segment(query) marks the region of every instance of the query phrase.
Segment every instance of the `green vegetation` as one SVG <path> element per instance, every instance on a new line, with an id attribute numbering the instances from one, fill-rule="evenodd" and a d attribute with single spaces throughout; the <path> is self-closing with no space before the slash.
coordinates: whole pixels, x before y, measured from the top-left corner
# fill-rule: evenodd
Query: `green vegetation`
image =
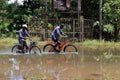
<path id="1" fill-rule="evenodd" d="M 1 38 L 0 41 L 0 49 L 11 48 L 16 42 L 17 44 L 17 39 L 11 38 Z"/>
<path id="2" fill-rule="evenodd" d="M 107 49 L 113 49 L 111 50 L 118 49 L 119 51 L 120 42 L 116 42 L 112 41 L 113 42 L 107 41 L 102 40 L 101 42 L 98 40 L 86 40 L 83 42 L 79 42 L 81 43 L 76 42 L 75 45 L 76 45 L 78 49 L 84 48 L 85 49 L 94 49 L 92 50 L 98 49 L 102 50 Z M 16 38 L 12 38 L 8 37 L 10 38 L 1 38 L 0 41 L 0 49 L 9 48 L 11 48 L 13 45 L 18 43 L 18 40 Z M 33 39 L 35 42 L 36 40 L 38 44 L 41 49 L 43 48 L 43 46 L 48 42 L 44 41 L 39 41 L 35 36 Z M 28 39 L 28 43 L 29 45 L 29 41 Z"/>
<path id="3" fill-rule="evenodd" d="M 120 22 L 119 24 L 120 20 L 120 0 L 105 0 L 105 3 L 103 5 L 103 23 L 104 25 L 109 24 L 114 26 L 114 28 L 112 32 L 110 33 L 114 34 L 114 38 L 116 42 L 117 41 L 119 33 L 120 27 Z M 110 35 L 109 33 L 107 36 Z"/>
<path id="4" fill-rule="evenodd" d="M 109 41 L 101 40 L 103 41 L 95 40 L 86 40 L 86 41 L 79 43 L 75 43 L 78 48 L 78 49 L 82 48 L 86 50 L 88 49 L 89 50 L 102 50 L 100 51 L 105 50 L 115 50 L 113 51 L 118 50 L 119 51 L 120 42 Z"/>
<path id="5" fill-rule="evenodd" d="M 9 0 L 0 0 L 0 36 L 1 37 L 5 36 L 6 37 L 14 37 L 16 32 L 19 30 L 22 24 L 27 23 L 31 28 L 31 32 L 41 32 L 39 31 L 43 28 L 47 28 L 48 22 L 47 24 L 45 20 L 46 18 L 46 14 L 49 19 L 51 19 L 68 18 L 68 20 L 70 15 L 72 19 L 73 18 L 77 18 L 77 14 L 75 13 L 69 14 L 59 13 L 59 12 L 55 10 L 53 14 L 53 9 L 52 0 L 48 0 L 47 4 L 47 8 L 48 10 L 46 13 L 46 7 L 45 0 L 25 0 L 23 1 L 23 5 L 18 4 L 17 1 L 13 3 L 9 4 L 8 1 Z M 120 21 L 120 0 L 103 0 L 103 4 L 102 8 L 103 12 L 103 38 L 106 40 L 112 41 L 110 40 L 116 41 L 119 39 Z M 86 19 L 92 19 L 94 22 L 99 21 L 99 4 L 100 0 L 89 0 L 91 1 L 85 0 L 81 0 L 81 9 L 82 11 L 81 16 Z M 71 0 L 71 6 L 69 10 L 67 11 L 70 12 L 77 11 L 77 4 L 78 4 L 77 0 Z M 99 33 L 99 28 L 99 24 L 95 26 L 94 26 L 95 28 L 98 32 L 93 33 L 95 34 Z M 60 22 L 58 21 L 56 22 L 52 21 L 52 25 L 55 25 Z M 43 26 L 40 25 L 41 21 L 45 22 L 45 25 Z M 95 37 L 95 36 L 93 36 L 93 40 Z M 98 35 L 96 36 L 98 37 L 100 36 Z"/>

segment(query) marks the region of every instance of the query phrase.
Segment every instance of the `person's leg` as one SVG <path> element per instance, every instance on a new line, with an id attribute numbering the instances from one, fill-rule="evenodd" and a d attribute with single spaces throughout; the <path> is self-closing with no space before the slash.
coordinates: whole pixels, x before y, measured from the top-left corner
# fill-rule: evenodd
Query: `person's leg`
<path id="1" fill-rule="evenodd" d="M 59 38 L 56 38 L 56 42 L 55 40 L 56 44 L 56 51 L 59 52 L 60 52 L 60 43 Z"/>
<path id="2" fill-rule="evenodd" d="M 21 39 L 18 39 L 19 44 L 18 49 L 21 50 L 22 48 L 22 43 Z"/>
<path id="3" fill-rule="evenodd" d="M 61 44 L 59 40 L 57 42 L 58 51 L 60 52 L 60 44 Z"/>
<path id="4" fill-rule="evenodd" d="M 21 50 L 25 49 L 24 48 L 23 41 L 24 40 L 20 39 L 20 42 L 19 42 L 21 46 Z"/>
<path id="5" fill-rule="evenodd" d="M 27 42 L 28 41 L 24 40 L 24 47 L 25 45 L 24 50 L 26 52 L 28 52 L 28 48 L 29 48 L 27 44 Z"/>
<path id="6" fill-rule="evenodd" d="M 59 48 L 60 50 L 59 46 L 60 44 L 58 40 L 55 36 L 52 36 L 52 39 L 55 43 L 55 49 L 58 53 L 60 51 Z"/>

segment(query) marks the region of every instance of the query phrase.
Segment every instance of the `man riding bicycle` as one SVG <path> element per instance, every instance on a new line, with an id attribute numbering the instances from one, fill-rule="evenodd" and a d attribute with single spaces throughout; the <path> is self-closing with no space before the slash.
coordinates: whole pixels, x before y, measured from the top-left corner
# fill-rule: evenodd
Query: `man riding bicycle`
<path id="1" fill-rule="evenodd" d="M 22 25 L 22 28 L 19 30 L 19 33 L 18 33 L 18 40 L 20 45 L 21 44 L 22 50 L 25 50 L 26 47 L 26 50 L 28 50 L 28 45 L 27 45 L 27 41 L 26 41 L 28 37 L 30 37 L 29 33 L 28 33 L 28 28 L 27 28 L 28 26 L 25 24 Z M 24 52 L 24 51 L 23 52 Z"/>
<path id="2" fill-rule="evenodd" d="M 52 35 L 52 39 L 55 43 L 56 48 L 58 46 L 60 50 L 60 40 L 59 42 L 60 37 L 65 36 L 65 35 L 62 31 L 62 30 L 64 26 L 64 24 L 62 24 L 58 26 L 53 30 Z M 55 50 L 58 52 L 59 52 L 59 50 Z"/>

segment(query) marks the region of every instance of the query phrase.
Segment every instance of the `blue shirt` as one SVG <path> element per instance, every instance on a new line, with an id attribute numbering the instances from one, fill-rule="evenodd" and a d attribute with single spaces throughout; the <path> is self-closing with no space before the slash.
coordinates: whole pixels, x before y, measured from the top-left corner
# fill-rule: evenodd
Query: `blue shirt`
<path id="1" fill-rule="evenodd" d="M 61 31 L 60 26 L 58 26 L 53 30 L 52 35 L 54 38 L 55 39 L 59 39 L 59 38 L 62 33 L 62 29 Z"/>
<path id="2" fill-rule="evenodd" d="M 20 39 L 24 39 L 22 37 L 28 37 L 29 35 L 27 30 L 24 31 L 23 29 L 21 29 L 19 30 L 18 39 L 20 40 Z M 21 37 L 21 36 L 23 36 Z"/>

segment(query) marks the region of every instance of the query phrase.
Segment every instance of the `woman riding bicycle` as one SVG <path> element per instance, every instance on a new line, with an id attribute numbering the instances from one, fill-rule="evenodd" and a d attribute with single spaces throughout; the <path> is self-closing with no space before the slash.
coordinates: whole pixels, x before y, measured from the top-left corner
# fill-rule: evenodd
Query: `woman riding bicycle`
<path id="1" fill-rule="evenodd" d="M 58 46 L 60 49 L 60 40 L 59 42 L 60 37 L 65 36 L 65 35 L 62 31 L 62 30 L 64 26 L 64 24 L 62 24 L 58 26 L 53 30 L 52 35 L 52 39 L 55 43 L 56 48 Z M 58 50 L 56 49 L 57 52 L 60 52 L 58 48 Z"/>
<path id="2" fill-rule="evenodd" d="M 29 36 L 30 38 L 30 36 L 28 32 L 28 28 L 26 27 L 29 27 L 25 24 L 24 23 L 19 31 L 18 36 L 19 45 L 20 43 L 23 50 L 25 50 L 25 47 L 27 51 L 28 49 L 27 41 L 26 41 Z"/>

